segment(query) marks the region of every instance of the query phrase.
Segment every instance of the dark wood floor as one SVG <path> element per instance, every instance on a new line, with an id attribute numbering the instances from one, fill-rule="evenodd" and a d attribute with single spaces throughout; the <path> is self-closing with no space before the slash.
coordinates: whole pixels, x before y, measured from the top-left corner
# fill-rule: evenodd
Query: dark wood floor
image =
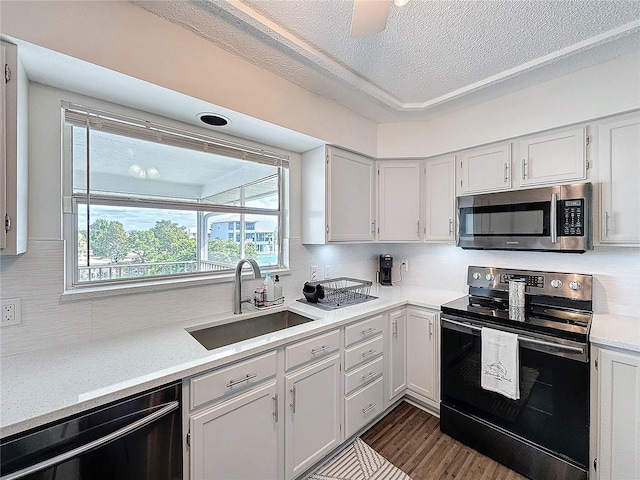
<path id="1" fill-rule="evenodd" d="M 439 419 L 404 401 L 382 420 L 361 436 L 364 441 L 392 463 L 406 473 L 414 480 L 436 480 L 445 479 L 468 480 L 520 480 L 526 478 L 444 434 L 439 431 Z"/>

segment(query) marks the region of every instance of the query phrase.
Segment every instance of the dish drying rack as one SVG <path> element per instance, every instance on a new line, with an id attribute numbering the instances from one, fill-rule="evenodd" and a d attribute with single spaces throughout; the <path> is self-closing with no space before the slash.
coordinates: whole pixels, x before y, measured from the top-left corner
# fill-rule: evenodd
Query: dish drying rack
<path id="1" fill-rule="evenodd" d="M 370 295 L 370 290 L 372 285 L 371 281 L 362 280 L 346 277 L 339 277 L 316 282 L 308 282 L 312 285 L 321 286 L 324 290 L 324 298 L 318 298 L 318 305 L 330 308 L 337 308 L 360 303 L 372 299 L 377 298 Z"/>

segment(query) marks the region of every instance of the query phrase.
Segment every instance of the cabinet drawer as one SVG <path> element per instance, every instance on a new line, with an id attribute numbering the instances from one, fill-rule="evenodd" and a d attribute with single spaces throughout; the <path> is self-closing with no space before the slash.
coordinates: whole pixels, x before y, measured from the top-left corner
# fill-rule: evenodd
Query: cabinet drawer
<path id="1" fill-rule="evenodd" d="M 264 355 L 192 378 L 190 382 L 190 406 L 191 410 L 224 396 L 231 396 L 237 393 L 245 391 L 249 388 L 267 379 L 275 377 L 277 368 L 276 357 L 276 350 Z"/>
<path id="2" fill-rule="evenodd" d="M 377 417 L 383 411 L 383 379 L 380 378 L 373 383 L 352 395 L 346 398 L 345 413 L 345 421 L 346 437 L 351 436 L 367 423 Z"/>
<path id="3" fill-rule="evenodd" d="M 358 388 L 370 382 L 383 374 L 383 357 L 378 357 L 377 359 L 345 375 L 345 394 L 349 394 Z"/>
<path id="4" fill-rule="evenodd" d="M 308 362 L 325 358 L 328 354 L 334 352 L 339 349 L 339 329 L 334 331 L 300 342 L 285 348 L 285 362 L 287 371 L 291 369 Z"/>
<path id="5" fill-rule="evenodd" d="M 360 341 L 371 338 L 381 333 L 383 327 L 382 316 L 377 316 L 372 318 L 362 321 L 350 326 L 345 327 L 345 346 L 348 347 Z"/>
<path id="6" fill-rule="evenodd" d="M 371 360 L 377 356 L 382 354 L 383 350 L 383 340 L 382 335 L 375 338 L 351 348 L 345 350 L 345 371 L 348 371 L 352 368 Z"/>

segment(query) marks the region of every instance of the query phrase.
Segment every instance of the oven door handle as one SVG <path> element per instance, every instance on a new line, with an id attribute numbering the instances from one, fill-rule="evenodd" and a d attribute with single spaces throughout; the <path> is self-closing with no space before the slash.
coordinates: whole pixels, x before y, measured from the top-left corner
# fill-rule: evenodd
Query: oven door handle
<path id="1" fill-rule="evenodd" d="M 585 354 L 584 348 L 567 345 L 564 345 L 549 341 L 541 340 L 518 334 L 518 341 L 537 345 L 546 346 L 574 353 Z M 459 326 L 467 328 L 471 330 L 481 332 L 482 327 L 462 322 L 455 321 L 447 318 L 442 318 L 440 322 L 447 322 Z"/>
<path id="2" fill-rule="evenodd" d="M 152 423 L 179 408 L 180 405 L 178 401 L 172 401 L 156 411 L 109 434 L 57 456 L 27 467 L 21 470 L 0 477 L 0 480 L 16 480 L 56 465 L 81 455 L 127 435 L 139 429 Z"/>

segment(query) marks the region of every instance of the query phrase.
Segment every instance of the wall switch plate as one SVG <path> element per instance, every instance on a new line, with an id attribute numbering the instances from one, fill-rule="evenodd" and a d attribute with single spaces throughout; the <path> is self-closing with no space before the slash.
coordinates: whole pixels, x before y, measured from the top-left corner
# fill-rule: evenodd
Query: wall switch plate
<path id="1" fill-rule="evenodd" d="M 21 323 L 21 298 L 12 298 L 10 299 L 4 299 L 0 301 L 0 310 L 1 314 L 0 321 L 0 325 L 3 327 L 13 325 L 17 325 Z"/>
<path id="2" fill-rule="evenodd" d="M 318 267 L 316 266 L 311 266 L 310 269 L 310 277 L 309 277 L 311 281 L 317 281 L 318 279 Z"/>

